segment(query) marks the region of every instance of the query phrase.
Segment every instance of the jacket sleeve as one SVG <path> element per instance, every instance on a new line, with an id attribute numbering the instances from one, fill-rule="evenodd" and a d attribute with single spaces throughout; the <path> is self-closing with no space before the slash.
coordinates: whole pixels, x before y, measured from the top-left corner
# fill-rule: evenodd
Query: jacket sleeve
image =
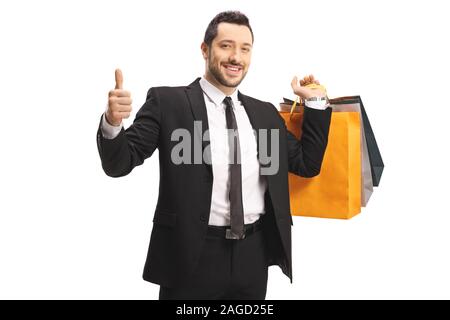
<path id="1" fill-rule="evenodd" d="M 133 168 L 142 164 L 146 158 L 150 157 L 158 146 L 161 118 L 159 100 L 155 89 L 152 88 L 148 91 L 146 101 L 137 113 L 135 119 L 130 127 L 126 129 L 122 128 L 118 136 L 113 139 L 107 139 L 103 137 L 101 130 L 101 119 L 97 132 L 97 145 L 103 170 L 108 176 L 115 177 L 119 177 L 124 176 L 131 172 Z"/>
<path id="2" fill-rule="evenodd" d="M 314 177 L 320 173 L 322 163 L 327 144 L 332 111 L 330 107 L 324 110 L 319 110 L 305 107 L 302 128 L 302 135 L 300 139 L 297 139 L 292 133 L 287 130 L 287 138 L 288 160 L 289 172 L 304 177 Z"/>

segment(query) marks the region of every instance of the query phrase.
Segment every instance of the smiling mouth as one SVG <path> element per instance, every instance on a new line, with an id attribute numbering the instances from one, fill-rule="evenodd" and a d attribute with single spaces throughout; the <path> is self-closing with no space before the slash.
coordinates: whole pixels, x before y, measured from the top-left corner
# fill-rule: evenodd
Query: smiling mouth
<path id="1" fill-rule="evenodd" d="M 225 65 L 223 65 L 227 72 L 227 74 L 232 75 L 239 75 L 241 72 L 243 68 L 242 66 L 239 66 L 227 64 Z"/>

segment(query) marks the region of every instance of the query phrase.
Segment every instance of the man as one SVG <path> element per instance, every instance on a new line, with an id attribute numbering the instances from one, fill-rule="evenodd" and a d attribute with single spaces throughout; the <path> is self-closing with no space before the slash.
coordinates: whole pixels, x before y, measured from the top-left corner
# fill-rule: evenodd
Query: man
<path id="1" fill-rule="evenodd" d="M 277 264 L 292 281 L 291 246 L 291 219 L 288 189 L 288 171 L 306 177 L 313 177 L 319 173 L 327 143 L 331 112 L 326 106 L 325 92 L 304 87 L 309 84 L 318 82 L 312 76 L 306 77 L 298 83 L 296 77 L 292 82 L 294 93 L 307 100 L 304 115 L 302 139 L 298 140 L 290 133 L 273 105 L 247 96 L 236 90 L 250 67 L 253 42 L 253 33 L 247 17 L 239 12 L 229 11 L 218 14 L 209 24 L 201 48 L 206 67 L 204 76 L 185 87 L 158 87 L 149 89 L 146 101 L 138 112 L 132 125 L 124 131 L 122 119 L 129 117 L 132 103 L 130 93 L 122 89 L 122 73 L 116 69 L 116 88 L 109 92 L 108 109 L 102 117 L 97 135 L 98 148 L 105 173 L 113 178 L 126 175 L 136 166 L 141 165 L 158 147 L 160 164 L 159 196 L 154 216 L 154 222 L 143 279 L 160 285 L 160 299 L 264 299 L 266 294 L 268 266 Z"/>

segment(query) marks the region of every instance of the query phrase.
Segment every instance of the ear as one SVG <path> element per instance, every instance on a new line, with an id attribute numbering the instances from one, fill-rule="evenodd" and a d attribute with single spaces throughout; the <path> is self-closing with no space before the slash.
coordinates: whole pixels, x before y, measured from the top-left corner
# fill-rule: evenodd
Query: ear
<path id="1" fill-rule="evenodd" d="M 208 54 L 209 48 L 205 42 L 202 42 L 201 47 L 202 54 L 204 59 L 207 60 L 208 56 Z"/>

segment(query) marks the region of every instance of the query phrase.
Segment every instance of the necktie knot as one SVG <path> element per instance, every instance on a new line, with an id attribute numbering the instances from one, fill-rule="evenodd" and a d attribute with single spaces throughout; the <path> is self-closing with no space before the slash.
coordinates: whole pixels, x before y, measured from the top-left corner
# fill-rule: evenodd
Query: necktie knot
<path id="1" fill-rule="evenodd" d="M 232 109 L 233 103 L 231 97 L 227 96 L 223 101 L 227 109 L 230 108 Z"/>

